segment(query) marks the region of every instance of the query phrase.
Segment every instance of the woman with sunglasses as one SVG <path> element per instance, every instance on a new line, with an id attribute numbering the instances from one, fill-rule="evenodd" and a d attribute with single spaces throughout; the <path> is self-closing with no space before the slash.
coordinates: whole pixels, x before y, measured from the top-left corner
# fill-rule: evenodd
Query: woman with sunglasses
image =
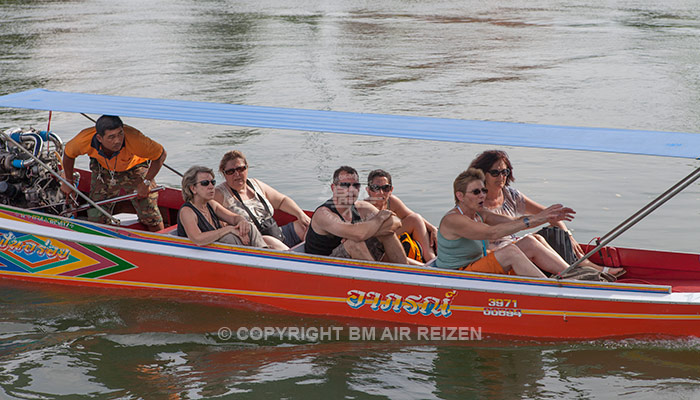
<path id="1" fill-rule="evenodd" d="M 229 210 L 236 213 L 258 227 L 266 243 L 272 248 L 285 250 L 303 241 L 310 222 L 310 217 L 289 197 L 281 193 L 258 179 L 248 179 L 248 162 L 243 153 L 237 150 L 233 150 L 225 153 L 220 162 L 219 169 L 225 181 L 216 187 L 214 199 Z M 296 217 L 295 221 L 279 227 L 273 217 L 274 211 L 278 209 Z"/>
<path id="2" fill-rule="evenodd" d="M 177 232 L 178 236 L 187 237 L 198 246 L 206 245 L 216 241 L 231 244 L 259 247 L 268 247 L 257 229 L 242 217 L 228 210 L 213 200 L 215 184 L 213 171 L 209 168 L 201 166 L 193 166 L 187 170 L 182 179 L 182 192 L 185 202 L 178 212 L 178 221 Z"/>
<path id="3" fill-rule="evenodd" d="M 518 218 L 514 218 L 490 212 L 484 209 L 484 204 L 488 191 L 484 185 L 484 175 L 482 171 L 474 168 L 470 168 L 458 175 L 453 184 L 455 206 L 441 220 L 438 232 L 438 256 L 436 262 L 437 268 L 456 269 L 478 272 L 505 274 L 512 270 L 516 275 L 535 277 L 545 277 L 539 268 L 554 274 L 561 272 L 569 266 L 558 254 L 531 236 L 527 236 L 513 243 L 492 251 L 488 250 L 488 241 L 549 222 L 553 223 L 564 220 L 572 220 L 574 211 L 561 205 L 553 205 L 536 214 Z"/>
<path id="4" fill-rule="evenodd" d="M 437 245 L 437 228 L 422 217 L 420 214 L 416 213 L 406 206 L 397 196 L 393 195 L 393 188 L 391 175 L 388 172 L 381 169 L 377 169 L 370 172 L 368 176 L 368 185 L 366 189 L 369 197 L 364 200 L 372 204 L 379 210 L 387 209 L 395 213 L 401 221 L 402 228 L 399 232 L 404 231 L 420 244 L 423 260 L 426 261 L 432 260 L 435 256 L 435 249 Z"/>
<path id="5" fill-rule="evenodd" d="M 499 150 L 489 150 L 481 153 L 471 162 L 470 167 L 482 170 L 485 175 L 485 185 L 488 192 L 484 204 L 485 208 L 495 213 L 516 217 L 539 212 L 546 208 L 532 200 L 509 185 L 515 180 L 513 173 L 513 167 L 506 152 Z M 553 238 L 559 233 L 569 236 L 570 241 L 560 241 L 560 245 L 550 244 L 568 263 L 572 263 L 585 254 L 579 243 L 575 240 L 563 221 L 559 221 L 551 225 L 555 229 L 552 233 Z M 600 271 L 619 277 L 626 272 L 621 268 L 614 268 L 602 267 L 587 259 L 580 265 L 592 267 Z M 495 248 L 512 242 L 518 238 L 514 235 L 509 235 L 491 242 L 491 248 Z M 535 235 L 538 240 L 546 241 L 541 235 Z M 565 246 L 562 242 L 566 242 Z"/>

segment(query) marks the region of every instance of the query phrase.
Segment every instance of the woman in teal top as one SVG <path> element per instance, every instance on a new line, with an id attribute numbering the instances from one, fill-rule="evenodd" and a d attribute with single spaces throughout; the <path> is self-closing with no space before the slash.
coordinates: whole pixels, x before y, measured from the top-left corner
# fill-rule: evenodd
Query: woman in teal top
<path id="1" fill-rule="evenodd" d="M 484 173 L 480 170 L 471 168 L 458 175 L 453 185 L 456 206 L 441 219 L 438 231 L 438 256 L 436 263 L 437 268 L 460 269 L 475 272 L 482 272 L 506 274 L 512 269 L 517 275 L 536 277 L 545 277 L 539 268 L 555 274 L 567 268 L 568 264 L 542 240 L 533 235 L 526 236 L 514 243 L 493 251 L 487 251 L 488 240 L 492 240 L 549 222 L 568 221 L 572 220 L 574 211 L 561 205 L 553 205 L 536 214 L 517 218 L 492 213 L 484 209 L 483 205 L 487 191 L 484 186 Z"/>
<path id="2" fill-rule="evenodd" d="M 438 230 L 437 241 L 441 256 L 436 260 L 436 264 L 439 268 L 454 269 L 459 269 L 474 262 L 487 255 L 486 249 L 488 245 L 487 241 L 483 240 L 474 240 L 461 237 L 454 240 L 447 240 Z M 477 217 L 483 221 L 478 213 Z"/>

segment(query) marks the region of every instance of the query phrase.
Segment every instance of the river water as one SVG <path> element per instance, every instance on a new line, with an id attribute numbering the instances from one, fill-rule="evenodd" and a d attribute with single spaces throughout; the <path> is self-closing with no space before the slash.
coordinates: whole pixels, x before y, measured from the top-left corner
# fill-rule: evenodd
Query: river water
<path id="1" fill-rule="evenodd" d="M 0 95 L 39 87 L 64 91 L 345 111 L 385 113 L 580 126 L 700 132 L 700 4 L 696 1 L 515 0 L 511 1 L 324 1 L 276 0 L 22 1 L 0 1 Z M 0 281 L 0 398 L 579 398 L 700 398 L 700 341 L 657 338 L 584 342 L 507 341 L 494 339 L 468 342 L 355 341 L 348 338 L 318 342 L 221 340 L 216 334 L 220 327 L 291 326 L 348 326 L 355 323 L 263 312 L 242 304 L 223 306 L 218 299 L 160 298 L 148 293 L 83 290 Z M 252 175 L 294 198 L 303 208 L 312 209 L 328 197 L 331 172 L 342 163 L 356 167 L 364 178 L 370 169 L 385 168 L 394 176 L 395 194 L 435 224 L 451 205 L 451 182 L 485 146 L 202 125 L 124 118 L 167 147 L 169 166 L 181 171 L 196 163 L 215 168 L 222 153 L 234 147 L 247 153 Z M 696 160 L 505 147 L 515 165 L 516 187 L 541 203 L 563 202 L 579 212 L 571 227 L 581 243 L 603 234 L 699 165 Z M 613 243 L 622 246 L 700 253 L 700 186 L 696 183 Z M 47 112 L 4 109 L 0 111 L 0 129 L 21 126 L 47 127 Z M 50 128 L 66 141 L 90 122 L 80 115 L 54 112 Z M 157 180 L 178 187 L 179 177 L 164 169 Z"/>

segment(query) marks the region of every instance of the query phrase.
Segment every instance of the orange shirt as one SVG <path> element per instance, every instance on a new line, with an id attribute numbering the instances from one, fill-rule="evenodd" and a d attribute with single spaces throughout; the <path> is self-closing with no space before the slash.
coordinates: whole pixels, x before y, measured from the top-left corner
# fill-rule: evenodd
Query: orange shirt
<path id="1" fill-rule="evenodd" d="M 102 145 L 94 138 L 96 131 L 95 127 L 86 128 L 79 133 L 65 145 L 64 154 L 71 158 L 76 158 L 81 155 L 86 154 L 92 158 L 94 158 L 106 169 L 118 172 L 122 172 L 130 169 L 137 165 L 149 160 L 156 160 L 163 154 L 163 147 L 158 143 L 145 136 L 139 130 L 124 124 L 124 144 L 121 150 L 117 153 L 113 154 L 112 158 L 106 158 L 100 150 Z"/>

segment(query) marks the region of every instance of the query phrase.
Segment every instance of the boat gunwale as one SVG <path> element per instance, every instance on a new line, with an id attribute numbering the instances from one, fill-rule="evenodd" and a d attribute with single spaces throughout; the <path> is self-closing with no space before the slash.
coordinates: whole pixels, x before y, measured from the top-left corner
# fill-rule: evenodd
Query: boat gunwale
<path id="1" fill-rule="evenodd" d="M 92 233 L 76 232 L 50 226 L 35 225 L 30 222 L 7 220 L 12 223 L 21 225 L 19 231 L 28 234 L 35 234 L 83 243 L 129 251 L 135 251 L 155 255 L 163 255 L 191 260 L 211 262 L 227 265 L 350 279 L 461 290 L 529 295 L 556 298 L 644 302 L 652 303 L 689 304 L 700 303 L 700 298 L 693 303 L 689 303 L 687 298 L 696 292 L 672 292 L 670 286 L 662 285 L 574 281 L 485 274 L 462 271 L 442 270 L 435 268 L 376 262 L 372 263 L 292 252 L 217 244 L 213 247 L 198 247 L 186 239 L 164 234 L 146 232 L 146 236 L 154 236 L 175 241 L 160 242 L 143 236 L 144 232 L 127 228 L 106 226 L 78 220 L 67 220 L 82 227 L 88 226 L 126 237 L 98 236 Z M 344 269 L 356 272 L 361 270 L 397 276 L 426 277 L 434 282 L 419 282 L 396 279 L 340 274 Z M 234 262 L 220 258 L 223 254 L 280 261 L 293 264 L 286 268 L 238 260 Z M 564 290 L 568 293 L 523 292 L 522 287 L 536 287 L 550 289 L 550 291 Z M 327 271 L 304 268 L 309 264 L 329 267 Z M 505 288 L 492 287 L 488 288 L 478 286 L 487 284 L 505 286 Z M 134 248 L 126 243 L 138 242 L 141 248 Z M 50 231 L 43 235 L 31 227 Z M 162 251 L 177 248 L 179 254 Z M 149 249 L 150 246 L 164 246 L 164 249 Z M 43 214 L 53 219 L 65 220 L 52 215 Z M 27 210 L 15 209 L 26 215 Z M 517 286 L 518 290 L 507 286 Z M 659 298 L 650 299 L 652 295 Z M 629 299 L 623 296 L 629 294 Z"/>

